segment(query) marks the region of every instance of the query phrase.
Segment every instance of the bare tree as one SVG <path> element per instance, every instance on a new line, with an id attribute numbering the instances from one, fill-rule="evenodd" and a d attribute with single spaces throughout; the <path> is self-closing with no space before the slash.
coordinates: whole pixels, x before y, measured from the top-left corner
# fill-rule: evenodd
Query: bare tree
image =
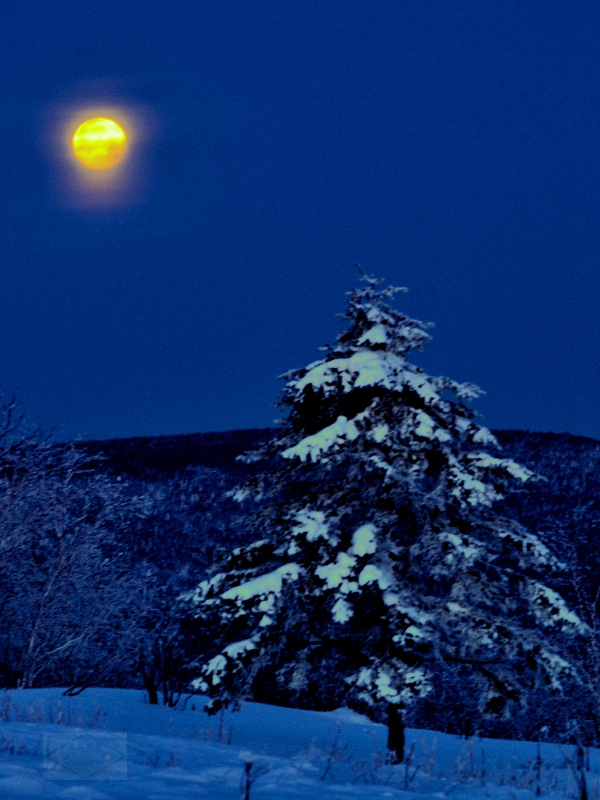
<path id="1" fill-rule="evenodd" d="M 579 671 L 592 706 L 592 714 L 587 713 L 588 728 L 593 725 L 593 731 L 584 731 L 588 739 L 593 736 L 595 747 L 600 736 L 600 579 L 598 575 L 598 565 L 594 558 L 590 556 L 589 548 L 580 546 L 560 530 L 555 536 L 561 552 L 561 558 L 567 564 L 566 585 L 573 597 L 572 604 L 574 609 L 587 626 L 587 634 L 574 653 L 578 663 Z"/>
<path id="2" fill-rule="evenodd" d="M 75 444 L 57 445 L 25 426 L 24 419 L 15 414 L 16 404 L 12 398 L 0 407 L 0 661 L 3 684 L 30 688 L 40 682 L 68 682 L 73 686 L 100 681 L 115 659 L 133 660 L 133 610 L 139 590 L 139 577 L 131 573 L 126 554 L 120 551 L 116 533 L 132 507 L 132 499 L 126 497 L 119 482 L 97 469 L 98 459 L 93 462 Z"/>

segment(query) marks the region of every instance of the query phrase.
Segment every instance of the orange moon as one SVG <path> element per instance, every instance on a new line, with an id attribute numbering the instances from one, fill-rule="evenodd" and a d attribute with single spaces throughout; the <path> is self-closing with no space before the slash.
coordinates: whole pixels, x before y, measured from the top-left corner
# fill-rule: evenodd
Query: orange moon
<path id="1" fill-rule="evenodd" d="M 120 162 L 125 155 L 127 147 L 127 135 L 124 129 L 114 120 L 102 117 L 94 117 L 80 124 L 73 135 L 72 140 L 73 153 L 80 163 L 91 170 L 106 170 L 110 169 Z"/>

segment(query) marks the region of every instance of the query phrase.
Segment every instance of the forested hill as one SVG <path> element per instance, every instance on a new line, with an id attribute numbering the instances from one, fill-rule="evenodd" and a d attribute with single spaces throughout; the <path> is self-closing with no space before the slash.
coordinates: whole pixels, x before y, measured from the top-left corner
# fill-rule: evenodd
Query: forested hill
<path id="1" fill-rule="evenodd" d="M 502 454 L 530 468 L 543 478 L 508 497 L 498 508 L 508 516 L 518 519 L 530 530 L 536 533 L 562 557 L 566 542 L 573 544 L 579 555 L 579 562 L 591 585 L 598 586 L 598 569 L 600 562 L 600 441 L 570 434 L 536 433 L 525 431 L 506 430 L 494 432 L 502 447 Z"/>
<path id="2" fill-rule="evenodd" d="M 113 474 L 159 481 L 191 467 L 204 467 L 215 468 L 241 476 L 247 467 L 235 461 L 237 455 L 254 448 L 275 434 L 276 428 L 265 428 L 191 434 L 79 442 L 78 446 L 89 455 L 103 453 L 106 458 L 106 468 Z M 524 493 L 538 498 L 553 496 L 560 505 L 568 497 L 600 503 L 600 441 L 570 434 L 543 433 L 515 430 L 493 430 L 502 448 L 501 456 L 512 458 L 547 478 Z"/>
<path id="3" fill-rule="evenodd" d="M 85 441 L 78 442 L 77 447 L 92 457 L 102 453 L 106 459 L 105 466 L 113 474 L 159 481 L 192 467 L 204 467 L 221 469 L 226 472 L 243 474 L 245 467 L 235 460 L 239 454 L 255 448 L 262 442 L 274 435 L 276 428 L 238 430 L 181 435 L 169 435 L 150 437 L 140 437 Z"/>
<path id="4" fill-rule="evenodd" d="M 500 454 L 525 465 L 545 479 L 529 485 L 504 501 L 502 510 L 520 520 L 530 529 L 553 537 L 559 528 L 581 544 L 591 546 L 600 534 L 600 441 L 570 434 L 544 433 L 515 430 L 494 430 L 502 449 Z M 81 442 L 78 446 L 90 455 L 104 453 L 107 468 L 112 474 L 158 483 L 168 483 L 177 475 L 196 468 L 218 470 L 227 485 L 242 478 L 248 467 L 235 460 L 236 456 L 274 435 L 277 429 L 267 428 L 193 434 Z"/>

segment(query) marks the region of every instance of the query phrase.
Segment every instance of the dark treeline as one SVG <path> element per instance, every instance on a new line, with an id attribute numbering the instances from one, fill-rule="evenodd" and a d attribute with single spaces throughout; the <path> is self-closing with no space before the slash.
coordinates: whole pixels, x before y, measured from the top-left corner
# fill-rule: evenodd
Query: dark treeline
<path id="1" fill-rule="evenodd" d="M 23 432 L 13 418 L 14 408 L 7 404 L 0 436 L 0 683 L 5 687 L 63 686 L 73 694 L 90 686 L 145 687 L 150 701 L 174 705 L 187 688 L 188 644 L 177 601 L 178 595 L 194 587 L 210 567 L 220 549 L 227 551 L 249 539 L 239 509 L 225 494 L 253 468 L 234 459 L 274 434 L 270 429 L 128 439 L 55 445 L 34 432 Z M 494 430 L 505 455 L 544 477 L 503 501 L 499 509 L 537 534 L 567 565 L 555 587 L 591 627 L 593 639 L 585 652 L 570 654 L 581 665 L 582 683 L 570 686 L 563 698 L 538 690 L 527 711 L 509 721 L 493 723 L 480 719 L 470 686 L 471 676 L 462 668 L 439 667 L 435 694 L 419 703 L 410 714 L 409 724 L 468 735 L 475 733 L 516 738 L 572 738 L 574 729 L 590 743 L 599 737 L 600 691 L 595 647 L 600 563 L 596 536 L 600 530 L 600 442 L 575 435 Z M 302 699 L 303 706 L 318 709 L 336 707 L 343 699 L 330 691 L 326 673 L 311 695 Z M 293 704 L 293 696 L 264 682 L 256 688 L 256 700 Z"/>

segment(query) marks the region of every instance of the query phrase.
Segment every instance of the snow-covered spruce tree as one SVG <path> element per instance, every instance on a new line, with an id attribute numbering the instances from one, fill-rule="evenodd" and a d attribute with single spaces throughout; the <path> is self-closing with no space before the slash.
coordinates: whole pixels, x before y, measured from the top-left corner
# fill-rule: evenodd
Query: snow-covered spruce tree
<path id="1" fill-rule="evenodd" d="M 281 376 L 288 382 L 278 405 L 289 412 L 274 440 L 242 458 L 249 462 L 267 458 L 267 468 L 234 490 L 239 503 L 259 502 L 246 521 L 257 541 L 234 550 L 196 590 L 184 596 L 193 623 L 214 638 L 215 649 L 196 660 L 197 676 L 191 688 L 210 695 L 208 713 L 251 696 L 253 682 L 264 667 L 297 686 L 310 681 L 322 659 L 328 658 L 345 689 L 344 704 L 388 723 L 388 748 L 402 762 L 404 749 L 404 709 L 432 689 L 427 669 L 441 660 L 471 667 L 481 688 L 480 707 L 484 714 L 507 715 L 533 685 L 545 684 L 556 692 L 573 669 L 550 645 L 549 630 L 571 636 L 585 632 L 583 624 L 542 580 L 562 565 L 539 540 L 513 521 L 495 515 L 491 505 L 508 490 L 536 477 L 529 470 L 483 450 L 499 446 L 491 432 L 474 422 L 475 412 L 464 403 L 478 396 L 477 386 L 429 376 L 406 360 L 407 354 L 429 342 L 428 325 L 406 317 L 387 303 L 399 288 L 379 289 L 380 280 L 362 275 L 368 287 L 348 293 L 348 329 L 339 335 L 334 346 L 325 346 L 325 358 Z"/>

